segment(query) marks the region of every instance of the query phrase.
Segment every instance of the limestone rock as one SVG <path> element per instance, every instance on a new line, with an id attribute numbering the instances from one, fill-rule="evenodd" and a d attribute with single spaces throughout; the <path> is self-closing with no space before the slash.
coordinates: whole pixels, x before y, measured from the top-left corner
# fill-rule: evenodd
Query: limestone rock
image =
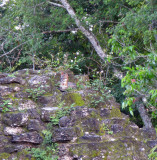
<path id="1" fill-rule="evenodd" d="M 34 102 L 31 100 L 20 100 L 19 103 L 18 107 L 19 111 L 24 110 L 25 110 L 28 109 L 26 110 L 36 108 L 36 106 L 35 102 Z"/>
<path id="2" fill-rule="evenodd" d="M 110 114 L 110 110 L 105 108 L 102 108 L 100 114 L 101 117 L 108 117 Z"/>
<path id="3" fill-rule="evenodd" d="M 81 106 L 76 106 L 72 112 L 71 113 L 71 117 L 77 120 L 84 118 L 89 116 L 89 109 L 87 107 Z"/>
<path id="4" fill-rule="evenodd" d="M 5 127 L 4 130 L 4 134 L 7 135 L 15 135 L 20 134 L 24 132 L 24 129 L 20 127 Z"/>
<path id="5" fill-rule="evenodd" d="M 157 134 L 155 129 L 153 128 L 148 129 L 144 128 L 142 128 L 142 132 L 143 130 L 142 135 L 145 137 L 143 138 L 155 140 L 157 139 Z"/>
<path id="6" fill-rule="evenodd" d="M 4 152 L 9 153 L 11 157 L 9 160 L 12 160 L 16 158 L 17 157 L 16 155 L 17 151 L 19 153 L 21 153 L 19 152 L 23 150 L 24 154 L 26 152 L 25 149 L 29 149 L 33 147 L 34 145 L 35 144 L 27 143 L 22 143 L 24 144 L 16 143 L 11 143 L 13 144 L 9 144 L 4 147 Z M 18 155 L 19 160 L 25 160 L 26 158 L 25 157 L 19 158 L 19 157 Z"/>
<path id="7" fill-rule="evenodd" d="M 36 132 L 27 132 L 29 133 L 25 133 L 18 135 L 13 135 L 12 138 L 12 142 L 21 142 L 19 143 L 23 142 L 26 142 L 35 144 L 39 144 L 42 143 L 43 140 L 41 136 Z"/>
<path id="8" fill-rule="evenodd" d="M 23 85 L 25 84 L 25 80 L 21 78 L 17 77 L 3 77 L 5 78 L 0 78 L 0 84 L 6 84 L 17 83 Z"/>
<path id="9" fill-rule="evenodd" d="M 40 115 L 39 110 L 36 109 L 38 108 L 32 108 L 34 109 L 29 109 L 28 108 L 27 113 L 30 119 L 35 119 L 40 120 Z"/>
<path id="10" fill-rule="evenodd" d="M 4 86 L 0 85 L 0 94 L 1 96 L 5 96 L 11 94 L 14 90 L 11 88 L 7 86 Z"/>
<path id="11" fill-rule="evenodd" d="M 57 95 L 52 95 L 54 96 L 42 96 L 38 97 L 37 102 L 42 104 L 42 105 L 46 106 L 50 104 L 52 107 L 52 105 L 57 103 L 57 98 L 56 100 Z"/>
<path id="12" fill-rule="evenodd" d="M 45 129 L 46 127 L 45 128 L 41 121 L 34 119 L 33 119 L 29 121 L 27 128 L 29 131 L 41 131 Z"/>
<path id="13" fill-rule="evenodd" d="M 7 137 L 2 135 L 2 137 L 0 134 L 0 148 L 4 147 L 8 142 L 9 141 Z"/>
<path id="14" fill-rule="evenodd" d="M 3 129 L 3 125 L 4 124 L 0 123 L 0 135 L 3 135 L 4 134 Z M 0 118 L 1 120 L 1 116 L 0 114 Z"/>
<path id="15" fill-rule="evenodd" d="M 70 118 L 66 116 L 65 116 L 61 118 L 60 118 L 59 122 L 59 126 L 62 127 L 68 127 L 70 122 Z"/>
<path id="16" fill-rule="evenodd" d="M 43 140 L 41 136 L 43 130 L 47 130 L 45 133 L 45 137 L 48 142 L 54 142 L 59 144 L 59 160 L 105 160 L 103 159 L 114 160 L 118 159 L 127 160 L 147 160 L 150 149 L 157 145 L 156 135 L 155 130 L 140 128 L 137 125 L 130 121 L 128 116 L 120 112 L 120 105 L 116 103 L 115 99 L 111 97 L 105 99 L 96 105 L 91 104 L 100 99 L 102 94 L 98 91 L 94 91 L 91 87 L 85 85 L 88 80 L 89 82 L 88 76 L 76 76 L 70 71 L 65 71 L 68 75 L 68 86 L 70 86 L 69 91 L 67 88 L 65 92 L 59 92 L 59 84 L 57 88 L 56 85 L 60 80 L 61 76 L 60 71 L 57 73 L 50 70 L 42 70 L 36 71 L 29 69 L 25 69 L 16 72 L 11 75 L 5 74 L 0 74 L 0 107 L 2 110 L 5 106 L 2 104 L 9 99 L 9 103 L 12 103 L 12 108 L 4 113 L 0 113 L 0 160 L 3 155 L 7 154 L 8 160 L 18 159 L 20 160 L 31 159 L 31 156 L 28 157 L 28 152 L 24 155 L 26 151 L 23 149 L 30 148 L 39 147 L 41 150 L 47 148 L 47 143 L 46 145 L 42 143 Z M 56 116 L 58 110 L 60 110 L 59 121 L 59 125 L 52 125 L 50 117 Z M 68 115 L 65 115 L 66 111 L 64 106 L 73 106 L 73 110 L 67 111 Z M 34 98 L 35 102 L 32 99 L 32 94 L 38 97 Z M 75 83 L 79 84 L 77 88 Z M 64 105 L 58 105 L 63 102 Z M 64 112 L 62 115 L 62 109 Z"/>
<path id="17" fill-rule="evenodd" d="M 94 118 L 88 118 L 88 119 L 82 122 L 82 125 L 85 131 L 88 131 L 98 133 L 100 129 L 100 124 L 98 120 Z"/>
<path id="18" fill-rule="evenodd" d="M 59 128 L 54 130 L 53 135 L 52 141 L 55 142 L 67 142 L 73 140 L 73 139 L 75 136 L 75 134 L 73 128 L 69 128 L 63 127 L 65 128 Z"/>
<path id="19" fill-rule="evenodd" d="M 36 76 L 34 76 L 31 78 L 30 79 L 28 82 L 30 87 L 33 88 L 41 87 L 39 88 L 42 90 L 47 91 L 51 91 L 51 87 L 49 83 L 50 83 L 50 77 L 44 76 L 34 75 Z"/>
<path id="20" fill-rule="evenodd" d="M 101 140 L 101 136 L 97 135 L 93 134 L 95 135 L 91 134 L 87 134 L 79 138 L 79 142 L 84 142 L 82 143 L 89 142 L 100 142 Z"/>
<path id="21" fill-rule="evenodd" d="M 15 113 L 11 114 L 7 113 L 5 115 L 4 113 L 3 121 L 5 124 L 11 127 L 16 127 L 25 126 L 27 124 L 28 118 L 29 118 L 27 113 Z"/>
<path id="22" fill-rule="evenodd" d="M 68 152 L 68 149 L 66 145 L 65 144 L 61 144 L 60 146 L 59 144 L 59 156 L 61 157 L 65 156 Z"/>
<path id="23" fill-rule="evenodd" d="M 127 160 L 127 159 L 134 160 L 148 160 L 147 155 L 144 148 L 143 149 L 143 144 L 140 142 L 133 141 L 132 139 L 124 139 L 126 140 L 121 140 L 109 142 L 105 142 L 101 143 L 100 142 L 94 143 L 86 143 L 74 144 L 70 146 L 70 154 L 74 159 L 74 157 L 79 159 L 80 158 L 83 160 L 89 159 L 93 160 L 96 159 L 101 160 L 105 159 L 114 160 L 118 159 Z"/>
<path id="24" fill-rule="evenodd" d="M 13 88 L 14 93 L 15 92 L 18 92 L 22 89 L 20 87 L 16 86 Z"/>
<path id="25" fill-rule="evenodd" d="M 46 122 L 52 121 L 51 120 L 51 118 L 50 117 L 54 115 L 55 115 L 55 113 L 60 109 L 57 107 L 45 107 L 41 109 L 41 119 Z"/>
<path id="26" fill-rule="evenodd" d="M 157 146 L 157 140 L 149 140 L 151 141 L 147 141 L 147 145 L 152 148 L 156 146 Z"/>
<path id="27" fill-rule="evenodd" d="M 27 98 L 31 95 L 29 93 L 25 92 L 19 92 L 15 94 L 15 97 L 18 98 Z"/>
<path id="28" fill-rule="evenodd" d="M 123 132 L 123 126 L 122 126 L 118 124 L 114 124 L 111 126 L 111 130 L 113 131 L 113 133 Z"/>

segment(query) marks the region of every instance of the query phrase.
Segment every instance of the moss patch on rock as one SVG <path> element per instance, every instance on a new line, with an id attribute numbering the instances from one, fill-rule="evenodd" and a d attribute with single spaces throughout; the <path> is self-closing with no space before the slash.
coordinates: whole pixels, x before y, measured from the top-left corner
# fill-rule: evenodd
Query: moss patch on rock
<path id="1" fill-rule="evenodd" d="M 111 141 L 113 142 L 95 143 L 85 143 L 72 145 L 70 148 L 70 155 L 76 155 L 79 157 L 84 156 L 83 160 L 95 158 L 97 157 L 103 160 L 111 159 L 122 160 L 132 160 L 133 155 L 137 159 L 147 160 L 147 157 L 145 153 L 144 152 L 140 152 L 140 148 L 141 144 L 140 142 L 137 142 L 132 139 L 124 139 L 126 140 L 121 139 L 123 140 Z"/>
<path id="2" fill-rule="evenodd" d="M 110 114 L 110 118 L 119 117 L 117 118 L 122 118 L 122 113 L 121 115 L 120 109 L 116 108 L 113 108 L 113 106 Z"/>
<path id="3" fill-rule="evenodd" d="M 85 102 L 82 97 L 79 93 L 68 93 L 63 97 L 65 101 L 68 105 L 74 104 L 74 106 L 84 106 L 85 104 Z"/>
<path id="4" fill-rule="evenodd" d="M 7 153 L 0 153 L 0 160 L 8 160 L 8 159 L 11 155 Z"/>

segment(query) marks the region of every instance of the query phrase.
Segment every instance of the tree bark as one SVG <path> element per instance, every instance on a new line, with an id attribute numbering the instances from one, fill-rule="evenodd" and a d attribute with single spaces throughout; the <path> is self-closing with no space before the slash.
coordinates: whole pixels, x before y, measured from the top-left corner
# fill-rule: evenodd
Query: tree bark
<path id="1" fill-rule="evenodd" d="M 99 42 L 93 33 L 89 31 L 82 25 L 80 21 L 77 17 L 75 12 L 68 2 L 67 0 L 60 0 L 60 1 L 71 17 L 74 19 L 77 26 L 82 32 L 86 37 L 92 45 L 95 50 L 99 56 L 104 62 L 105 60 L 105 59 L 107 56 L 104 52 Z"/>
<path id="2" fill-rule="evenodd" d="M 150 128 L 148 129 L 153 128 L 153 126 L 151 120 L 147 114 L 146 110 L 143 104 L 142 103 L 138 105 L 137 104 L 137 108 L 142 120 L 144 124 L 145 129 L 146 128 Z"/>

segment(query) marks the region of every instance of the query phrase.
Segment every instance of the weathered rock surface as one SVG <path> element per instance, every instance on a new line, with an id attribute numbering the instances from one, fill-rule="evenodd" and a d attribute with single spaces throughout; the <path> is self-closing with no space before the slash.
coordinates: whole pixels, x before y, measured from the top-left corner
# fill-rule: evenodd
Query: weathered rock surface
<path id="1" fill-rule="evenodd" d="M 25 80 L 21 78 L 17 77 L 7 77 L 3 78 L 0 78 L 0 84 L 6 84 L 17 83 L 23 85 L 25 84 Z"/>
<path id="2" fill-rule="evenodd" d="M 133 140 L 125 138 L 127 139 L 123 140 L 121 140 L 109 142 L 97 143 L 87 143 L 77 144 L 71 145 L 70 150 L 70 152 L 71 156 L 77 158 L 77 159 L 92 160 L 99 159 L 97 160 L 110 159 L 119 159 L 126 160 L 124 159 L 137 160 L 146 160 L 148 159 L 146 154 L 145 153 L 144 143 L 137 142 Z M 125 153 L 124 151 L 125 149 Z M 112 154 L 113 153 L 115 154 Z"/>
<path id="3" fill-rule="evenodd" d="M 53 133 L 53 136 L 52 141 L 55 142 L 65 142 L 73 140 L 73 139 L 75 136 L 74 129 L 72 128 L 68 128 L 64 127 L 64 128 L 55 129 Z"/>
<path id="4" fill-rule="evenodd" d="M 5 86 L 0 86 L 0 94 L 1 96 L 5 96 L 10 94 L 14 91 L 13 88 L 12 88 Z"/>
<path id="5" fill-rule="evenodd" d="M 3 121 L 5 124 L 11 127 L 15 127 L 24 126 L 27 124 L 28 120 L 28 118 L 29 118 L 27 113 L 16 113 L 10 114 L 6 113 L 8 114 L 4 114 Z"/>
<path id="6" fill-rule="evenodd" d="M 148 160 L 148 154 L 153 147 L 157 145 L 157 139 L 155 130 L 140 128 L 137 125 L 130 121 L 128 116 L 120 112 L 120 105 L 111 97 L 95 105 L 93 100 L 100 101 L 100 93 L 85 85 L 89 79 L 87 75 L 80 76 L 76 76 L 70 71 L 66 71 L 69 77 L 68 82 L 69 88 L 63 92 L 59 91 L 59 87 L 61 72 L 48 71 L 44 70 L 36 71 L 26 69 L 10 74 L 0 74 L 0 160 L 11 160 L 15 159 L 20 160 L 32 159 L 31 155 L 24 149 L 29 148 L 39 147 L 41 152 L 48 147 L 51 142 L 58 143 L 59 153 L 52 153 L 52 157 L 58 154 L 60 160 L 140 160 Z M 12 107 L 6 110 L 5 109 L 9 107 L 7 102 L 4 106 L 5 101 L 10 103 Z M 77 87 L 76 83 L 81 85 L 81 88 Z M 57 122 L 53 125 L 52 119 Z"/>
<path id="7" fill-rule="evenodd" d="M 71 121 L 69 117 L 67 116 L 63 116 L 65 117 L 60 118 L 59 122 L 59 126 L 62 127 L 68 127 Z"/>
<path id="8" fill-rule="evenodd" d="M 60 109 L 57 107 L 45 107 L 41 109 L 41 119 L 46 122 L 50 122 L 51 121 L 51 117 L 55 115 L 55 113 Z"/>
<path id="9" fill-rule="evenodd" d="M 28 124 L 27 127 L 28 130 L 31 131 L 38 131 L 39 132 L 47 128 L 45 127 L 44 126 L 44 125 L 42 121 L 34 119 L 31 119 Z"/>
<path id="10" fill-rule="evenodd" d="M 20 111 L 25 110 L 32 109 L 37 107 L 35 102 L 34 102 L 31 100 L 21 100 L 17 103 L 19 103 L 18 106 L 18 110 Z"/>
<path id="11" fill-rule="evenodd" d="M 20 134 L 26 131 L 21 127 L 5 127 L 4 130 L 4 134 L 8 136 L 9 135 L 15 135 Z"/>
<path id="12" fill-rule="evenodd" d="M 12 136 L 12 140 L 10 141 L 15 142 L 21 142 L 19 143 L 23 142 L 26 142 L 35 144 L 39 144 L 42 143 L 43 140 L 41 136 L 36 132 L 27 132 L 29 133 L 25 133 L 18 135 L 14 135 Z"/>

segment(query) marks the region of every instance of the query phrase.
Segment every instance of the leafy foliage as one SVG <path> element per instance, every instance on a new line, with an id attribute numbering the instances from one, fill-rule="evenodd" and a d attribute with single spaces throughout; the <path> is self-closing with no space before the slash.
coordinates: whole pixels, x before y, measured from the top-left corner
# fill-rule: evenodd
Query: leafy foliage
<path id="1" fill-rule="evenodd" d="M 4 100 L 2 102 L 4 103 L 1 104 L 2 112 L 4 113 L 11 110 L 9 109 L 13 107 L 12 106 L 10 100 Z"/>
<path id="2" fill-rule="evenodd" d="M 157 152 L 155 151 L 157 148 L 157 146 L 155 146 L 150 152 L 150 154 L 148 156 L 149 160 L 157 160 Z"/>
<path id="3" fill-rule="evenodd" d="M 156 46 L 157 42 L 156 38 L 156 28 L 155 21 L 157 18 L 156 10 L 152 7 L 151 3 L 147 3 L 146 1 L 131 1 L 128 3 L 132 6 L 134 6 L 121 21 L 121 23 L 116 26 L 112 31 L 113 36 L 109 41 L 111 48 L 111 52 L 114 52 L 113 57 L 118 56 L 119 62 L 122 70 L 125 74 L 125 76 L 122 80 L 122 87 L 126 88 L 124 94 L 126 98 L 122 105 L 123 108 L 128 107 L 131 114 L 133 115 L 133 113 L 136 108 L 137 103 L 141 103 L 137 97 L 141 97 L 146 107 L 148 113 L 151 113 L 151 118 L 153 119 L 157 117 L 157 103 L 156 99 L 157 95 L 156 94 L 157 88 L 156 84 L 157 84 L 156 80 L 157 76 L 156 74 L 157 70 L 156 71 L 157 58 L 156 54 L 157 50 Z"/>
<path id="4" fill-rule="evenodd" d="M 54 125 L 58 125 L 59 123 L 60 118 L 65 116 L 69 115 L 72 110 L 73 110 L 73 105 L 75 104 L 73 104 L 69 107 L 65 107 L 58 110 L 55 114 L 55 115 L 50 117 L 51 119 L 51 124 Z"/>
<path id="5" fill-rule="evenodd" d="M 76 15 L 81 22 L 82 25 L 91 32 L 98 40 L 102 48 L 107 55 L 107 62 L 103 63 L 89 42 L 85 37 L 78 29 L 74 21 L 69 15 L 64 8 L 54 6 L 43 0 L 15 0 L 17 1 L 11 0 L 5 4 L 7 5 L 0 7 L 0 18 L 1 22 L 0 31 L 0 42 L 1 46 L 0 53 L 0 72 L 12 71 L 25 68 L 41 69 L 46 67 L 53 68 L 58 68 L 60 67 L 72 69 L 75 73 L 87 73 L 93 81 L 101 76 L 101 81 L 107 85 L 105 86 L 115 86 L 119 83 L 115 76 L 115 69 L 117 70 L 125 76 L 122 81 L 122 87 L 126 89 L 124 93 L 126 98 L 126 99 L 123 103 L 123 107 L 129 107 L 130 112 L 132 115 L 136 107 L 134 103 L 139 96 L 143 96 L 146 109 L 151 116 L 153 122 L 155 122 L 157 112 L 156 103 L 157 91 L 156 86 L 157 42 L 157 4 L 155 0 L 148 1 L 142 0 L 74 0 L 68 1 L 76 13 Z M 120 88 L 117 90 L 113 87 L 115 95 L 120 95 L 118 92 L 123 92 Z M 119 97 L 118 102 L 123 102 L 120 96 Z M 104 100 L 102 98 L 95 103 L 97 103 Z M 35 92 L 31 94 L 34 96 Z M 104 71 L 101 75 L 101 71 Z"/>
<path id="6" fill-rule="evenodd" d="M 35 101 L 37 101 L 38 97 L 42 95 L 44 95 L 42 94 L 46 92 L 39 87 L 38 88 L 32 89 L 26 89 L 26 93 L 27 91 L 29 94 L 30 99 L 31 98 Z"/>
<path id="7" fill-rule="evenodd" d="M 58 152 L 58 144 L 54 143 L 52 143 L 52 132 L 47 130 L 43 130 L 42 132 L 44 136 L 44 140 L 42 144 L 42 147 L 40 148 L 32 148 L 30 152 L 29 152 L 32 156 L 33 157 L 37 159 L 38 160 L 57 160 L 58 158 L 57 154 Z"/>

